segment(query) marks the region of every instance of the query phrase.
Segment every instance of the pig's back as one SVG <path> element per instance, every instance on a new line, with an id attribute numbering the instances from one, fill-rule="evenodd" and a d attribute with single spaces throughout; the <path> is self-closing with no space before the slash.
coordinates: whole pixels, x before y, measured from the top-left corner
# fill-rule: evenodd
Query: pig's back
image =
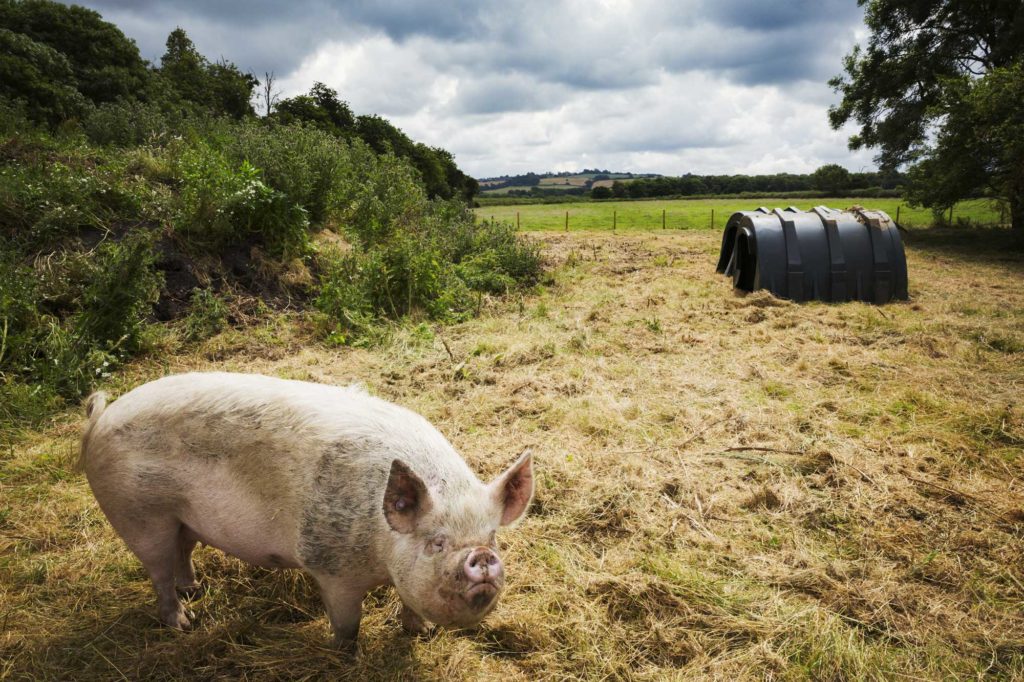
<path id="1" fill-rule="evenodd" d="M 476 481 L 472 472 L 443 436 L 422 417 L 402 407 L 371 396 L 358 386 L 340 387 L 248 374 L 220 373 L 191 373 L 164 377 L 134 389 L 109 405 L 99 418 L 90 437 L 90 450 L 85 456 L 87 471 L 102 466 L 106 460 L 127 458 L 193 469 L 211 467 L 228 470 L 280 496 L 282 485 L 292 489 L 305 488 L 325 461 L 345 460 L 347 468 L 375 470 L 372 479 L 378 479 L 396 457 L 406 462 L 429 484 L 445 487 Z"/>

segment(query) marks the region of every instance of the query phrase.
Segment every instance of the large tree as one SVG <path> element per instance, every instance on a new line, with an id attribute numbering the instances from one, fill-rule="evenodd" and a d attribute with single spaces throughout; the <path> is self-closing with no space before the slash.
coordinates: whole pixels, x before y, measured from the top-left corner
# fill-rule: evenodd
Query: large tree
<path id="1" fill-rule="evenodd" d="M 857 47 L 844 59 L 845 74 L 830 81 L 843 100 L 830 110 L 830 123 L 837 129 L 852 120 L 861 128 L 850 140 L 852 150 L 867 147 L 878 149 L 877 161 L 885 169 L 917 164 L 909 197 L 936 210 L 983 192 L 1007 203 L 1015 229 L 1024 229 L 1024 183 L 1020 178 L 1024 164 L 1024 145 L 1014 141 L 1013 133 L 1022 131 L 1020 106 L 1005 105 L 1024 96 L 1019 73 L 1024 55 L 1024 4 L 1019 0 L 858 0 L 866 9 L 865 21 L 870 31 L 866 48 Z M 963 153 L 981 154 L 981 158 L 965 159 Z"/>
<path id="2" fill-rule="evenodd" d="M 179 27 L 170 33 L 166 42 L 166 51 L 162 58 L 158 75 L 172 92 L 164 92 L 163 96 L 172 102 L 183 101 L 202 107 L 216 114 L 225 114 L 238 119 L 255 114 L 251 102 L 253 89 L 260 83 L 254 76 L 241 70 L 232 63 L 225 61 L 211 63 L 199 52 L 185 31 Z"/>
<path id="3" fill-rule="evenodd" d="M 0 27 L 23 35 L 64 55 L 74 75 L 76 89 L 94 103 L 98 103 L 135 98 L 148 82 L 149 74 L 136 45 L 114 25 L 103 20 L 97 12 L 75 5 L 67 5 L 49 0 L 0 0 Z"/>

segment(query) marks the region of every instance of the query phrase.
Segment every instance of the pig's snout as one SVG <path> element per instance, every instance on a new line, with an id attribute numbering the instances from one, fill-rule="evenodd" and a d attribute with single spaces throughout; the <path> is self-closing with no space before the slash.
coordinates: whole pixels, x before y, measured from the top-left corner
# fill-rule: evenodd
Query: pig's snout
<path id="1" fill-rule="evenodd" d="M 486 607 L 494 600 L 501 588 L 503 581 L 503 565 L 497 554 L 487 547 L 478 547 L 469 553 L 463 565 L 464 572 L 469 584 L 466 594 L 467 600 L 474 609 L 482 609 Z"/>
<path id="2" fill-rule="evenodd" d="M 497 554 L 485 547 L 479 547 L 470 552 L 464 563 L 464 571 L 471 584 L 494 582 L 502 577 L 503 569 L 501 561 Z"/>

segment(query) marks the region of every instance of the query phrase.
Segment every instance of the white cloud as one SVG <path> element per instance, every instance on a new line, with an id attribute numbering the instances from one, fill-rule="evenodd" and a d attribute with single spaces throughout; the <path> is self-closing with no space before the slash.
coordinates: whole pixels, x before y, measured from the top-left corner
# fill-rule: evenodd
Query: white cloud
<path id="1" fill-rule="evenodd" d="M 480 177 L 508 173 L 594 167 L 666 174 L 807 171 L 833 161 L 854 170 L 872 167 L 870 153 L 846 151 L 847 131 L 832 131 L 827 124 L 827 107 L 837 100 L 825 81 L 841 71 L 842 56 L 866 34 L 856 0 L 794 0 L 780 4 L 758 0 L 454 0 L 439 2 L 296 0 L 293 4 L 261 0 L 255 3 L 142 0 L 97 0 L 93 4 L 139 41 L 146 56 L 160 56 L 156 40 L 178 25 L 185 26 L 205 55 L 225 57 L 252 71 L 276 70 L 285 97 L 305 92 L 317 80 L 337 90 L 357 114 L 376 113 L 392 120 L 414 139 L 450 150 L 465 171 Z"/>

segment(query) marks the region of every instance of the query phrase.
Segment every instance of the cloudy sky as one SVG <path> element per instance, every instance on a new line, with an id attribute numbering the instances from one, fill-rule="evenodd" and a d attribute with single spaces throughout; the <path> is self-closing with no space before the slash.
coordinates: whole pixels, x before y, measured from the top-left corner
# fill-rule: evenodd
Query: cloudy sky
<path id="1" fill-rule="evenodd" d="M 187 31 L 203 54 L 213 59 L 223 57 L 260 76 L 267 70 L 277 74 L 283 97 L 303 93 L 318 79 L 338 91 L 357 114 L 378 113 L 393 121 L 414 139 L 451 150 L 462 169 L 478 177 L 533 171 L 579 170 L 585 167 L 660 174 L 803 172 L 834 161 L 854 171 L 872 169 L 871 153 L 847 151 L 848 131 L 831 131 L 825 111 L 837 98 L 825 82 L 841 71 L 842 56 L 866 34 L 856 0 L 504 0 L 247 0 L 89 0 L 80 3 L 94 8 L 136 40 L 144 57 L 158 63 L 167 34 L 178 25 Z"/>

